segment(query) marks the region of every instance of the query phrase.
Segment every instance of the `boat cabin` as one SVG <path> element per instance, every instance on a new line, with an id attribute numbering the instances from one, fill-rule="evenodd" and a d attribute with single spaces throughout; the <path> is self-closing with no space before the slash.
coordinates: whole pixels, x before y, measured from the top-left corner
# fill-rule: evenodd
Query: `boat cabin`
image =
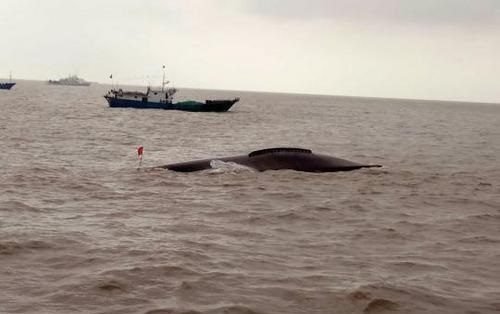
<path id="1" fill-rule="evenodd" d="M 113 89 L 108 92 L 108 96 L 111 97 L 127 100 L 132 100 L 145 102 L 164 103 L 172 103 L 173 99 L 173 95 L 178 91 L 174 88 L 160 89 L 153 89 L 150 87 L 148 87 L 146 93 L 137 91 L 124 91 L 120 88 L 121 89 Z"/>

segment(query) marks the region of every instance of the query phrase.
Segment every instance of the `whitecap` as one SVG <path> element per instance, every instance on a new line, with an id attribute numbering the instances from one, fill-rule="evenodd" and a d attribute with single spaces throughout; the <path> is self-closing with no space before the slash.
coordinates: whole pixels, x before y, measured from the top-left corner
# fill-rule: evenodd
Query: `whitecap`
<path id="1" fill-rule="evenodd" d="M 254 172 L 255 170 L 249 167 L 239 164 L 232 162 L 226 162 L 219 160 L 210 160 L 210 165 L 212 169 L 209 170 L 209 173 L 213 174 L 228 173 L 234 173 L 249 172 Z"/>

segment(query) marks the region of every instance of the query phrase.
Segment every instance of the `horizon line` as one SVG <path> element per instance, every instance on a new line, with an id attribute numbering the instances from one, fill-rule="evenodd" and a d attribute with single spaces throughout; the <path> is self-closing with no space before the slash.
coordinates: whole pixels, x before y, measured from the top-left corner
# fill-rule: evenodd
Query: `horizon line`
<path id="1" fill-rule="evenodd" d="M 392 100 L 415 101 L 441 102 L 456 103 L 469 103 L 489 105 L 500 105 L 500 101 L 498 102 L 488 101 L 466 100 L 444 99 L 435 99 L 413 98 L 386 96 L 362 96 L 356 95 L 334 94 L 303 92 L 279 91 L 250 90 L 213 88 L 188 87 L 184 86 L 180 87 L 179 86 L 175 88 L 182 89 L 202 90 L 213 91 L 236 92 L 263 93 L 274 94 L 304 95 L 309 96 L 336 97 L 357 98 L 362 98 L 381 99 Z M 48 82 L 48 80 L 32 79 L 19 78 L 20 81 L 25 81 Z M 112 84 L 95 81 L 87 81 L 93 84 L 113 86 Z M 147 87 L 147 85 L 119 84 L 122 86 Z"/>

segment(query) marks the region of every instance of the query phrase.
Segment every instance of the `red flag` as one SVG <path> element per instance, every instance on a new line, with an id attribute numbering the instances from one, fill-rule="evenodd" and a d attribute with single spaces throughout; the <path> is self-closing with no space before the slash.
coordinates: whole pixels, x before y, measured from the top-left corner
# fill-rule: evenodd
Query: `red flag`
<path id="1" fill-rule="evenodd" d="M 144 148 L 141 146 L 140 145 L 137 149 L 138 156 L 142 156 L 143 154 Z"/>

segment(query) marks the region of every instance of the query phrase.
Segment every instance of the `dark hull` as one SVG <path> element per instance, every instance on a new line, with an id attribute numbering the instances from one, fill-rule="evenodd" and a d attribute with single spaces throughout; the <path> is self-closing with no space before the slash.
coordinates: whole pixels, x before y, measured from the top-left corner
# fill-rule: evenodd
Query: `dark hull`
<path id="1" fill-rule="evenodd" d="M 382 167 L 379 165 L 365 165 L 338 158 L 325 155 L 313 154 L 310 150 L 295 148 L 273 148 L 253 152 L 248 155 L 234 156 L 235 157 L 214 158 L 159 166 L 162 168 L 180 172 L 190 172 L 211 169 L 211 161 L 216 160 L 227 162 L 232 162 L 255 169 L 259 171 L 274 170 L 282 170 L 286 169 L 299 171 L 312 172 L 328 172 L 349 171 L 363 168 L 378 167 Z"/>
<path id="2" fill-rule="evenodd" d="M 148 102 L 144 102 L 140 100 L 134 100 L 124 99 L 106 96 L 104 96 L 108 102 L 108 103 L 110 107 L 119 108 L 129 108 L 152 109 L 168 109 L 165 107 L 169 104 L 162 103 Z"/>
<path id="3" fill-rule="evenodd" d="M 153 109 L 177 110 L 197 112 L 222 112 L 227 111 L 239 100 L 238 98 L 231 100 L 206 100 L 206 102 L 186 101 L 174 103 L 164 103 L 145 101 L 138 99 L 139 100 L 126 99 L 110 96 L 104 96 L 108 102 L 110 107 L 121 108 Z"/>
<path id="4" fill-rule="evenodd" d="M 15 83 L 0 83 L 0 89 L 4 89 L 9 90 L 15 85 L 17 84 Z"/>

